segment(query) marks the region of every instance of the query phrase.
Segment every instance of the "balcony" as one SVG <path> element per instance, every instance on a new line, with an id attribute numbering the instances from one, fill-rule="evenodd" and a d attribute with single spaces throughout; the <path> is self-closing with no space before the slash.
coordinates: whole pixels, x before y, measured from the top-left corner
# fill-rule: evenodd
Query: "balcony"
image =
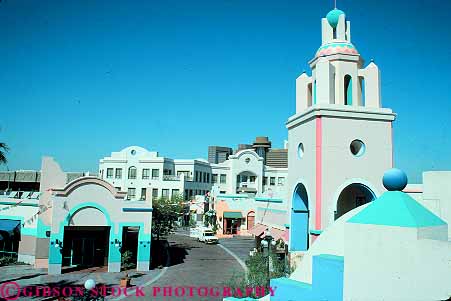
<path id="1" fill-rule="evenodd" d="M 240 193 L 256 193 L 258 188 L 258 184 L 255 182 L 239 182 L 241 183 L 237 183 L 237 192 Z"/>
<path id="2" fill-rule="evenodd" d="M 180 181 L 181 177 L 180 176 L 172 175 L 163 175 L 163 181 Z"/>

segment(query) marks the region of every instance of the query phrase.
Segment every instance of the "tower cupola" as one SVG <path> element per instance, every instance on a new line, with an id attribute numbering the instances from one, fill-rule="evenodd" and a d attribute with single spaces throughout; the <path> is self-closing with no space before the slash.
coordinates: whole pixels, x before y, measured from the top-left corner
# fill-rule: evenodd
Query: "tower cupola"
<path id="1" fill-rule="evenodd" d="M 322 42 L 314 57 L 309 62 L 311 70 L 311 77 L 306 72 L 299 76 L 296 81 L 296 112 L 299 113 L 314 105 L 326 104 L 337 105 L 355 106 L 374 108 L 381 108 L 380 95 L 380 75 L 378 67 L 372 61 L 368 66 L 364 67 L 364 62 L 360 54 L 351 41 L 351 26 L 350 21 L 346 20 L 346 15 L 342 10 L 335 8 L 328 13 L 321 21 L 322 35 Z"/>

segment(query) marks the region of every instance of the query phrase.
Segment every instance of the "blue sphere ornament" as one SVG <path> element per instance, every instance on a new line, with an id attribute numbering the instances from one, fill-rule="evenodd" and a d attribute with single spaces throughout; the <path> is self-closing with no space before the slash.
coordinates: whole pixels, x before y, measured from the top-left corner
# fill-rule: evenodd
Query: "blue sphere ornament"
<path id="1" fill-rule="evenodd" d="M 335 29 L 338 24 L 338 23 L 340 15 L 344 14 L 344 12 L 340 10 L 335 8 L 336 9 L 331 10 L 326 16 L 326 18 L 329 24 Z"/>
<path id="2" fill-rule="evenodd" d="M 393 168 L 388 170 L 384 173 L 383 180 L 383 184 L 385 188 L 389 191 L 402 191 L 406 186 L 408 181 L 407 176 L 404 171 L 401 170 L 396 168 Z"/>

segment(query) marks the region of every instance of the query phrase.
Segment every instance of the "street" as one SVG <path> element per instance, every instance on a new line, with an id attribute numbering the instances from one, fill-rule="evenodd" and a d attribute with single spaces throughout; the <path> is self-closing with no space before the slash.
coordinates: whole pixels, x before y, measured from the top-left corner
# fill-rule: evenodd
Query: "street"
<path id="1" fill-rule="evenodd" d="M 222 295 L 218 297 L 213 296 L 209 293 L 208 297 L 203 298 L 198 296 L 196 290 L 193 297 L 189 297 L 189 290 L 186 291 L 185 297 L 175 297 L 175 288 L 180 287 L 179 292 L 181 292 L 181 287 L 212 288 L 224 288 L 232 277 L 236 277 L 244 274 L 244 269 L 234 257 L 217 245 L 207 245 L 185 235 L 175 234 L 168 237 L 170 258 L 170 264 L 165 273 L 160 278 L 143 289 L 145 296 L 137 299 L 145 300 L 222 300 Z M 253 244 L 253 240 L 233 238 L 220 242 L 228 246 L 232 246 L 233 252 L 243 249 L 252 249 Z M 163 296 L 163 287 L 172 288 L 172 296 Z M 245 254 L 249 254 L 249 250 L 238 252 L 236 255 L 245 261 Z M 128 300 L 136 300 L 135 295 Z"/>

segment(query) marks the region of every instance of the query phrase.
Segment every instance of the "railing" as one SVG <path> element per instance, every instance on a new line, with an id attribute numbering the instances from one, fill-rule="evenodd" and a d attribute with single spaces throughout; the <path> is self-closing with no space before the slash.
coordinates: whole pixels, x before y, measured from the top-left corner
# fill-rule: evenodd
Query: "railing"
<path id="1" fill-rule="evenodd" d="M 163 175 L 163 181 L 180 181 L 180 177 L 175 175 Z"/>
<path id="2" fill-rule="evenodd" d="M 257 183 L 253 182 L 241 182 L 237 184 L 237 188 L 253 188 L 257 189 Z"/>

